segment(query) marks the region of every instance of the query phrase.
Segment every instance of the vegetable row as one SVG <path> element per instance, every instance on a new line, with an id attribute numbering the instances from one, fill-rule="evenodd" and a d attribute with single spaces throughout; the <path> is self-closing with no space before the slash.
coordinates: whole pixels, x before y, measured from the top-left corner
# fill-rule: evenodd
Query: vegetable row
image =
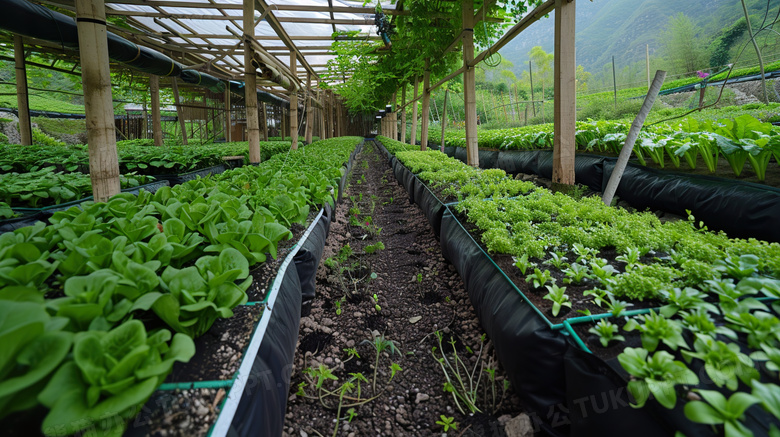
<path id="1" fill-rule="evenodd" d="M 136 172 L 147 175 L 178 174 L 218 165 L 224 163 L 223 156 L 241 156 L 248 157 L 248 142 L 241 142 L 201 145 L 155 147 L 151 145 L 138 145 L 138 140 L 117 143 L 120 173 Z M 80 171 L 86 174 L 89 170 L 89 153 L 86 145 L 66 146 L 45 146 L 41 145 L 25 146 L 0 144 L 0 172 L 13 172 L 22 173 L 34 171 L 47 167 L 54 167 L 58 170 L 70 172 Z M 265 160 L 276 154 L 287 151 L 290 147 L 290 141 L 276 141 L 272 142 L 261 142 L 261 158 Z"/>
<path id="2" fill-rule="evenodd" d="M 4 353 L 0 359 L 0 418 L 41 404 L 49 409 L 41 427 L 45 435 L 67 435 L 87 431 L 118 436 L 170 371 L 175 361 L 188 361 L 195 353 L 193 339 L 205 333 L 217 319 L 233 316 L 233 308 L 248 301 L 246 291 L 253 281 L 249 269 L 277 255 L 277 244 L 292 237 L 289 226 L 306 223 L 311 208 L 330 201 L 347 159 L 360 138 L 348 137 L 323 141 L 283 156 L 276 156 L 258 166 L 243 167 L 214 176 L 160 189 L 154 194 L 141 190 L 138 196 L 123 192 L 104 203 L 89 202 L 54 214 L 48 226 L 43 222 L 0 235 L 0 333 Z"/>
<path id="3" fill-rule="evenodd" d="M 84 148 L 75 147 L 4 146 L 0 150 L 0 168 L 27 169 L 20 172 L 0 173 L 0 201 L 16 208 L 40 208 L 78 200 L 91 195 L 92 191 L 90 176 L 74 170 L 80 169 L 88 170 L 88 153 Z M 232 143 L 227 145 L 213 145 L 189 148 L 179 147 L 156 148 L 152 146 L 127 146 L 120 148 L 120 164 L 122 172 L 120 179 L 122 189 L 137 187 L 154 181 L 152 174 L 174 173 L 212 166 L 222 163 L 225 156 L 246 156 L 248 143 Z M 264 161 L 291 148 L 289 142 L 260 143 Z M 59 161 L 57 167 L 50 164 Z"/>
<path id="4" fill-rule="evenodd" d="M 753 435 L 743 422 L 747 408 L 762 409 L 780 420 L 780 386 L 776 385 L 780 366 L 780 322 L 778 318 L 780 291 L 780 244 L 756 240 L 729 239 L 726 234 L 710 232 L 693 218 L 665 223 L 649 212 L 633 213 L 604 205 L 599 198 L 575 198 L 509 178 L 500 170 L 477 170 L 436 151 L 406 151 L 389 139 L 381 138 L 384 145 L 391 145 L 398 159 L 428 185 L 460 200 L 454 208 L 482 235 L 478 237 L 490 253 L 512 255 L 523 292 L 540 295 L 551 304 L 547 315 L 562 320 L 579 314 L 568 309 L 586 300 L 611 317 L 590 325 L 598 347 L 622 349 L 617 359 L 629 376 L 628 389 L 636 401 L 635 407 L 643 407 L 651 397 L 664 408 L 681 408 L 690 421 L 718 426 L 728 436 Z M 642 347 L 624 349 L 621 345 L 629 335 L 640 336 Z M 637 311 L 633 317 L 625 317 L 628 307 L 647 303 L 659 308 Z"/>
<path id="5" fill-rule="evenodd" d="M 699 156 L 710 173 L 716 173 L 720 156 L 728 162 L 734 174 L 739 177 L 748 162 L 759 180 L 764 182 L 771 159 L 780 164 L 780 128 L 769 123 L 763 123 L 751 115 L 745 114 L 735 118 L 726 118 L 715 121 L 697 120 L 691 117 L 654 126 L 645 126 L 641 132 L 633 150 L 636 159 L 643 165 L 647 165 L 648 158 L 661 168 L 665 168 L 668 161 L 675 168 L 680 168 L 683 164 L 692 169 L 696 168 Z M 516 150 L 550 149 L 553 145 L 553 124 L 546 124 L 519 128 L 481 131 L 479 141 L 480 147 Z M 581 151 L 619 154 L 631 123 L 606 121 L 577 122 L 576 140 L 577 148 Z M 464 133 L 451 131 L 445 135 L 445 145 L 465 147 Z"/>

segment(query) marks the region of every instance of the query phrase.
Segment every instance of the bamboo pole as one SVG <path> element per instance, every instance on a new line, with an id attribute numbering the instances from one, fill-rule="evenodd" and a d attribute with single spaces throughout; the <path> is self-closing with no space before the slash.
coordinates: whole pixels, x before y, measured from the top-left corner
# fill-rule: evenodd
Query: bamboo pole
<path id="1" fill-rule="evenodd" d="M 430 60 L 426 58 L 423 85 L 423 98 L 421 120 L 421 150 L 426 150 L 428 141 L 430 110 L 430 93 L 429 89 L 430 81 Z"/>
<path id="2" fill-rule="evenodd" d="M 226 142 L 232 142 L 232 128 L 231 105 L 231 97 L 229 87 L 226 87 L 225 92 L 225 138 Z"/>
<path id="3" fill-rule="evenodd" d="M 529 76 L 531 92 L 532 110 L 533 116 L 536 117 L 535 101 L 534 92 L 533 78 L 532 67 L 532 63 L 533 62 L 529 61 Z"/>
<path id="4" fill-rule="evenodd" d="M 152 125 L 154 146 L 160 147 L 163 145 L 162 130 L 160 106 L 159 89 L 159 76 L 155 75 L 150 75 L 149 79 L 150 87 L 150 94 L 152 110 Z"/>
<path id="5" fill-rule="evenodd" d="M 404 107 L 406 106 L 406 84 L 404 84 L 402 90 L 402 96 L 401 119 L 401 130 L 400 141 L 406 143 L 406 134 L 407 130 L 406 121 L 406 111 Z"/>
<path id="6" fill-rule="evenodd" d="M 441 130 L 440 151 L 444 153 L 445 141 L 445 131 L 447 120 L 447 104 L 449 92 L 446 88 L 443 107 L 441 119 Z"/>
<path id="7" fill-rule="evenodd" d="M 607 205 L 611 205 L 615 193 L 632 152 L 635 143 L 645 120 L 651 109 L 664 81 L 666 72 L 659 70 L 656 73 L 650 89 L 637 116 L 632 124 L 627 137 L 603 194 L 602 201 Z"/>
<path id="8" fill-rule="evenodd" d="M 105 202 L 112 196 L 120 192 L 119 169 L 114 128 L 114 119 L 107 39 L 105 5 L 102 0 L 76 0 L 75 4 L 83 89 L 84 93 L 89 156 L 90 175 L 94 200 L 98 202 Z"/>
<path id="9" fill-rule="evenodd" d="M 415 76 L 414 80 L 413 89 L 413 95 L 414 103 L 412 103 L 412 113 L 411 136 L 409 144 L 412 145 L 416 145 L 417 118 L 418 120 L 418 106 L 417 101 L 418 97 L 418 93 L 419 77 Z"/>
<path id="10" fill-rule="evenodd" d="M 298 99 L 297 90 L 293 89 L 290 93 L 290 122 L 289 122 L 291 141 L 291 149 L 295 151 L 298 147 Z M 297 53 L 293 51 L 290 54 L 290 70 L 293 75 L 297 77 Z"/>
<path id="11" fill-rule="evenodd" d="M 254 0 L 243 0 L 243 26 L 244 38 L 245 96 L 245 103 L 249 156 L 250 164 L 257 164 L 261 162 L 260 146 L 259 144 L 260 138 L 258 112 L 258 107 L 256 77 L 256 70 L 252 62 L 254 56 L 254 52 L 252 48 L 251 41 L 255 34 L 254 7 Z"/>
<path id="12" fill-rule="evenodd" d="M 617 90 L 616 77 L 616 73 L 615 60 L 613 55 L 612 57 L 612 64 L 613 80 L 614 100 L 614 104 L 616 110 L 617 108 Z"/>
<path id="13" fill-rule="evenodd" d="M 764 65 L 762 54 L 755 38 L 752 28 L 748 11 L 744 0 L 741 0 L 741 3 L 746 20 L 748 33 L 753 46 L 756 52 L 758 59 L 759 63 L 762 87 L 763 95 L 763 101 L 766 105 L 769 103 L 767 91 L 766 79 Z"/>
<path id="14" fill-rule="evenodd" d="M 398 128 L 397 105 L 397 91 L 393 93 L 392 102 L 391 104 L 393 112 L 392 113 L 392 137 L 394 140 L 398 140 Z"/>
<path id="15" fill-rule="evenodd" d="M 263 142 L 267 142 L 269 138 L 268 124 L 267 107 L 266 102 L 262 102 L 261 106 L 262 126 Z"/>
<path id="16" fill-rule="evenodd" d="M 313 137 L 314 110 L 313 105 L 313 96 L 311 92 L 311 73 L 307 73 L 306 96 L 306 123 L 305 138 L 306 144 L 311 144 Z"/>
<path id="17" fill-rule="evenodd" d="M 31 121 L 29 109 L 29 97 L 23 39 L 20 35 L 14 35 L 14 49 L 15 67 L 17 90 L 17 98 L 19 125 L 19 130 L 21 137 L 21 145 L 32 145 L 32 134 Z"/>
<path id="18" fill-rule="evenodd" d="M 466 68 L 463 78 L 464 84 L 464 113 L 466 136 L 467 160 L 467 164 L 475 167 L 479 166 L 477 121 L 476 108 L 475 67 L 471 65 L 474 59 L 474 38 L 473 34 L 474 20 L 474 15 L 473 0 L 464 0 L 462 3 L 462 18 L 464 30 L 463 49 L 463 64 Z"/>
<path id="19" fill-rule="evenodd" d="M 172 81 L 172 89 L 174 98 L 174 102 L 176 107 L 178 122 L 179 120 L 182 136 L 182 144 L 187 146 L 188 142 L 188 138 L 186 128 L 186 122 L 184 117 L 183 108 L 181 104 L 178 87 L 177 78 L 173 76 Z"/>
<path id="20" fill-rule="evenodd" d="M 321 140 L 327 138 L 326 134 L 325 117 L 325 112 L 327 107 L 327 103 L 323 101 L 324 99 L 321 100 L 321 96 L 323 95 L 322 91 L 319 87 L 317 90 L 317 100 L 323 102 L 323 108 L 318 110 L 319 114 L 319 136 Z"/>
<path id="21" fill-rule="evenodd" d="M 554 69 L 554 124 L 553 185 L 573 185 L 575 181 L 575 160 L 576 144 L 575 140 L 576 124 L 576 90 L 575 73 L 576 69 L 575 48 L 575 1 L 556 0 L 555 18 Z"/>
<path id="22" fill-rule="evenodd" d="M 646 73 L 647 77 L 648 89 L 649 90 L 651 86 L 650 66 L 649 49 L 649 44 L 646 44 Z"/>

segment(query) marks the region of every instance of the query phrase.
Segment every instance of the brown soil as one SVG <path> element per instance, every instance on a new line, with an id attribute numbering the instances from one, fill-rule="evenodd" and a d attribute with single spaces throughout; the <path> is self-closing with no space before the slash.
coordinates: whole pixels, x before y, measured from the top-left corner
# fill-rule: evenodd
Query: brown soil
<path id="1" fill-rule="evenodd" d="M 332 223 L 323 258 L 333 257 L 348 243 L 354 254 L 346 263 L 351 271 L 341 274 L 339 268 L 330 268 L 321 263 L 317 275 L 317 296 L 309 316 L 303 318 L 295 360 L 285 425 L 285 436 L 332 435 L 338 417 L 338 436 L 426 436 L 442 434 L 443 428 L 435 423 L 442 416 L 453 417 L 459 424 L 456 435 L 504 435 L 503 426 L 496 420 L 499 415 L 517 416 L 522 410 L 518 399 L 511 389 L 495 414 L 460 414 L 451 394 L 443 391 L 444 375 L 438 362 L 432 357 L 431 349 L 438 346 L 434 333 L 441 330 L 445 342 L 452 338 L 458 355 L 472 367 L 477 360 L 482 332 L 461 281 L 452 265 L 445 261 L 431 228 L 419 208 L 408 203 L 408 194 L 397 184 L 387 161 L 370 142 L 354 163 L 352 178 Z M 345 407 L 337 417 L 338 397 L 326 397 L 322 403 L 315 396 L 318 389 L 306 383 L 305 369 L 319 369 L 321 364 L 329 369 L 339 381 L 327 380 L 322 387 L 334 391 L 355 373 L 361 372 L 370 382 L 361 384 L 361 399 L 377 396 L 375 400 L 354 407 L 355 417 L 350 421 Z M 376 354 L 371 345 L 363 342 L 380 334 L 395 343 L 399 353 L 383 352 L 379 361 L 376 392 L 371 388 Z M 361 226 L 349 224 L 350 195 L 357 199 L 361 222 L 365 222 L 374 201 L 373 224 L 382 228 L 378 236 Z M 386 248 L 371 255 L 364 254 L 364 248 L 381 240 Z M 492 357 L 492 343 L 487 340 L 482 353 L 482 362 Z M 389 383 L 391 362 L 402 368 Z M 295 394 L 303 381 L 306 397 Z M 361 357 L 350 357 L 347 348 L 353 348 Z M 490 405 L 480 398 L 479 406 L 490 411 Z M 489 388 L 484 374 L 481 387 Z M 503 374 L 499 368 L 497 380 L 503 381 Z M 354 390 L 346 396 L 358 397 Z M 453 348 L 445 343 L 446 351 Z"/>

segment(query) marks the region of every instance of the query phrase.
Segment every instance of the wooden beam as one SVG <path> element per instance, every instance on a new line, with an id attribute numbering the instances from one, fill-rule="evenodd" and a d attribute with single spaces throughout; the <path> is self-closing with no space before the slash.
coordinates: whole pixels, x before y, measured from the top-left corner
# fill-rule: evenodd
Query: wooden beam
<path id="1" fill-rule="evenodd" d="M 304 56 L 300 53 L 295 44 L 286 31 L 279 20 L 273 12 L 269 12 L 267 16 L 266 20 L 284 44 L 299 56 L 301 63 L 305 70 L 311 72 L 316 79 L 318 76 L 313 70 L 312 66 L 307 62 Z M 255 0 L 255 7 L 262 13 L 266 11 L 270 8 L 265 0 Z"/>
<path id="2" fill-rule="evenodd" d="M 22 145 L 32 145 L 32 138 L 31 121 L 29 109 L 29 100 L 25 56 L 23 38 L 19 35 L 13 35 L 14 47 L 15 72 L 17 95 L 17 101 L 19 124 L 19 129 Z"/>
<path id="3" fill-rule="evenodd" d="M 413 86 L 412 114 L 411 135 L 409 145 L 416 145 L 416 139 L 418 107 L 417 101 L 418 99 L 418 91 L 419 77 L 415 75 Z"/>
<path id="4" fill-rule="evenodd" d="M 474 37 L 473 33 L 474 21 L 474 17 L 473 0 L 463 0 L 462 5 L 462 14 L 464 39 L 463 42 L 463 64 L 465 69 L 463 79 L 464 87 L 465 119 L 466 142 L 467 156 L 467 164 L 475 167 L 479 167 L 478 142 L 478 136 L 476 116 L 475 66 L 469 67 L 474 55 Z"/>
<path id="5" fill-rule="evenodd" d="M 154 146 L 162 147 L 163 143 L 162 128 L 160 107 L 159 88 L 159 76 L 155 75 L 150 75 L 149 79 L 150 89 L 150 97 L 152 109 L 152 125 Z"/>
<path id="6" fill-rule="evenodd" d="M 551 12 L 555 9 L 556 0 L 547 0 L 537 7 L 524 17 L 504 34 L 495 44 L 476 56 L 470 66 L 476 65 L 487 57 L 496 53 L 529 26 Z"/>
<path id="7" fill-rule="evenodd" d="M 256 70 L 252 62 L 254 58 L 254 52 L 252 44 L 250 42 L 254 35 L 255 31 L 254 16 L 254 0 L 243 0 L 243 29 L 245 37 L 244 51 L 245 85 L 245 103 L 249 156 L 250 164 L 257 164 L 261 162 L 261 156 L 259 143 L 260 137 L 259 129 L 256 75 Z"/>
<path id="8" fill-rule="evenodd" d="M 421 121 L 421 150 L 427 150 L 430 109 L 430 94 L 427 90 L 430 84 L 430 60 L 426 58 L 424 74 L 423 95 Z M 463 0 L 467 2 L 472 0 Z"/>
<path id="9" fill-rule="evenodd" d="M 289 95 L 290 107 L 290 123 L 291 149 L 295 151 L 298 147 L 298 97 L 297 90 L 292 90 Z M 297 64 L 297 54 L 291 51 L 290 58 L 290 69 L 292 74 L 296 76 Z"/>
<path id="10" fill-rule="evenodd" d="M 120 192 L 119 168 L 114 127 L 114 116 L 108 52 L 105 5 L 103 0 L 75 0 L 80 57 L 82 69 L 82 81 L 84 94 L 88 143 L 90 175 L 93 192 L 93 197 L 96 202 L 105 202 L 112 196 Z"/>
<path id="11" fill-rule="evenodd" d="M 553 172 L 552 176 L 553 184 L 568 185 L 573 185 L 575 181 L 575 160 L 576 144 L 575 140 L 576 124 L 576 93 L 575 72 L 576 68 L 575 49 L 575 2 L 571 0 L 555 0 L 554 84 L 554 133 Z"/>

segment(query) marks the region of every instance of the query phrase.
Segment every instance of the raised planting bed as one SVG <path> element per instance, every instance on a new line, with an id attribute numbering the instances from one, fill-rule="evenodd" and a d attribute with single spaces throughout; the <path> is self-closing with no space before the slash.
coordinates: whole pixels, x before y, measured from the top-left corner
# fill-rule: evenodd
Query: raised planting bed
<path id="1" fill-rule="evenodd" d="M 731 434 L 740 430 L 763 436 L 780 423 L 775 405 L 777 366 L 771 361 L 778 347 L 776 298 L 780 297 L 780 244 L 734 239 L 702 229 L 688 221 L 661 223 L 653 214 L 628 212 L 604 206 L 598 199 L 575 199 L 534 187 L 511 197 L 481 180 L 486 170 L 455 189 L 467 193 L 473 185 L 489 187 L 448 206 L 442 215 L 440 238 L 443 250 L 461 274 L 484 329 L 488 332 L 505 367 L 516 371 L 509 376 L 551 432 L 589 435 L 622 432 L 644 435 L 673 435 L 677 430 L 689 435 Z M 424 160 L 434 170 L 436 160 L 449 160 L 439 153 L 396 153 L 412 165 Z M 719 393 L 733 400 L 727 405 Z M 535 295 L 542 286 L 548 294 Z"/>
<path id="2" fill-rule="evenodd" d="M 722 230 L 735 237 L 748 238 L 754 237 L 771 241 L 780 241 L 780 232 L 774 224 L 774 217 L 780 215 L 780 188 L 765 185 L 706 175 L 697 175 L 657 169 L 629 163 L 616 193 L 618 197 L 640 210 L 647 208 L 687 216 L 689 211 L 713 230 Z M 520 173 L 533 174 L 548 178 L 552 178 L 552 150 L 516 151 L 480 151 L 480 167 L 501 169 L 512 175 Z M 575 167 L 575 180 L 597 192 L 603 191 L 615 166 L 616 158 L 583 153 L 576 156 Z M 448 155 L 465 162 L 465 148 L 444 148 Z"/>
<path id="3" fill-rule="evenodd" d="M 165 427 L 167 435 L 201 435 L 218 430 L 222 436 L 232 427 L 243 433 L 264 433 L 280 425 L 290 379 L 281 370 L 292 360 L 304 283 L 311 283 L 319 258 L 337 185 L 360 138 L 346 137 L 324 141 L 290 153 L 289 160 L 272 159 L 257 167 L 244 167 L 215 176 L 160 189 L 155 193 L 121 194 L 102 204 L 88 203 L 52 214 L 49 226 L 41 222 L 0 236 L 0 298 L 5 316 L 1 317 L 9 358 L 3 368 L 3 428 L 11 435 L 29 435 L 34 428 L 47 435 L 66 435 L 88 431 L 119 435 L 132 423 L 128 433 L 154 433 Z M 273 389 L 257 392 L 250 383 L 256 375 L 275 374 Z M 235 413 L 243 409 L 271 408 L 268 414 Z M 162 392 L 146 403 L 159 386 Z"/>

